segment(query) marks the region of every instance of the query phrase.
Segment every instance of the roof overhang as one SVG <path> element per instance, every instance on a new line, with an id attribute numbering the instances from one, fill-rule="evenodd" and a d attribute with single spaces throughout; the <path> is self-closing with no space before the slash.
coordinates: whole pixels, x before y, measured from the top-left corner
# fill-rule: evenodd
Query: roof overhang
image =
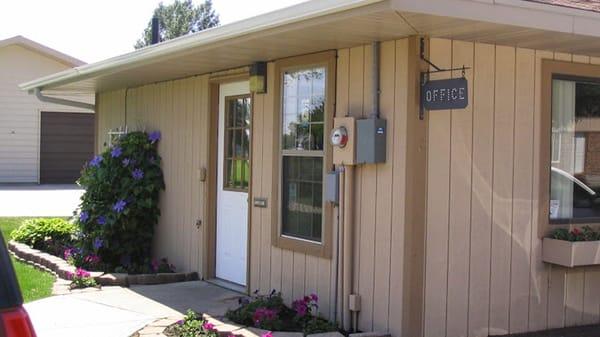
<path id="1" fill-rule="evenodd" d="M 96 63 L 77 67 L 20 85 L 23 90 L 41 89 L 50 93 L 96 92 L 135 86 L 240 67 L 258 61 L 272 60 L 319 51 L 351 47 L 377 41 L 391 40 L 412 35 L 422 35 L 557 51 L 600 56 L 600 13 L 516 0 L 314 0 L 263 15 L 175 39 Z"/>

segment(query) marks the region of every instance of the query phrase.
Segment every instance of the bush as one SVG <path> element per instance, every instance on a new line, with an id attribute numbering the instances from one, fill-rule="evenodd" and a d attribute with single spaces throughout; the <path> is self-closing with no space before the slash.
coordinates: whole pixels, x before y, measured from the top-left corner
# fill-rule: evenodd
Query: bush
<path id="1" fill-rule="evenodd" d="M 318 296 L 313 294 L 294 301 L 291 308 L 287 307 L 284 303 L 281 293 L 274 290 L 268 295 L 258 295 L 256 292 L 253 297 L 240 302 L 240 307 L 234 310 L 227 311 L 226 316 L 228 319 L 238 324 L 249 326 L 253 326 L 261 329 L 273 331 L 288 331 L 301 332 L 305 335 L 326 332 L 337 331 L 337 327 L 323 318 L 317 316 L 318 304 Z"/>
<path id="2" fill-rule="evenodd" d="M 68 279 L 71 280 L 70 289 L 79 289 L 91 287 L 99 287 L 96 281 L 92 278 L 90 273 L 85 270 L 81 268 L 77 268 L 75 273 L 69 273 L 67 276 Z"/>
<path id="3" fill-rule="evenodd" d="M 60 256 L 65 248 L 71 245 L 78 230 L 77 224 L 58 218 L 40 218 L 38 219 L 29 219 L 24 221 L 21 226 L 12 232 L 11 237 L 15 241 L 26 244 L 34 248 L 48 252 L 52 254 Z"/>
<path id="4" fill-rule="evenodd" d="M 91 160 L 84 168 L 78 182 L 85 190 L 80 207 L 79 222 L 81 229 L 81 236 L 77 242 L 83 256 L 98 255 L 107 269 L 113 269 L 120 266 L 126 270 L 138 269 L 150 258 L 154 227 L 157 223 L 160 212 L 158 205 L 160 192 L 164 187 L 163 175 L 160 165 L 161 161 L 157 149 L 160 133 L 133 132 L 120 137 L 105 151 Z"/>

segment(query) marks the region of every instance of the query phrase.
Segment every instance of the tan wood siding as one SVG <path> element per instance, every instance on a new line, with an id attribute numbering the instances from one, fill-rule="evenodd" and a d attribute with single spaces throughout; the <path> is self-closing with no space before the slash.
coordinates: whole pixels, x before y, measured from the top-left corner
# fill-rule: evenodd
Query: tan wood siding
<path id="1" fill-rule="evenodd" d="M 108 146 L 108 130 L 127 125 L 130 130 L 161 130 L 162 138 L 159 147 L 165 179 L 166 189 L 160 197 L 161 216 L 155 234 L 154 244 L 156 258 L 167 257 L 180 271 L 195 271 L 202 272 L 201 245 L 204 227 L 196 228 L 196 220 L 205 221 L 205 183 L 199 180 L 199 170 L 208 166 L 208 118 L 209 114 L 208 99 L 209 85 L 208 76 L 198 76 L 180 80 L 148 85 L 137 88 L 102 93 L 98 95 L 98 152 Z"/>
<path id="2" fill-rule="evenodd" d="M 540 131 L 541 100 L 546 98 L 541 97 L 541 60 L 545 58 L 586 63 L 595 61 L 585 56 L 432 38 L 430 45 L 430 59 L 440 67 L 473 66 L 467 72 L 472 98 L 469 109 L 431 112 L 429 116 L 427 233 L 424 336 L 484 336 L 600 322 L 599 267 L 569 269 L 545 264 L 541 260 L 541 241 L 537 223 L 539 179 L 539 165 L 536 161 L 540 151 Z"/>

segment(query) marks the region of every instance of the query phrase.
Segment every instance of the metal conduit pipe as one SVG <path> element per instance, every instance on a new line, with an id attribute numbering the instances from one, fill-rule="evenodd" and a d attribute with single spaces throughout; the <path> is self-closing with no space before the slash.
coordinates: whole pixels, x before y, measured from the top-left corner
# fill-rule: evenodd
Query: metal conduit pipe
<path id="1" fill-rule="evenodd" d="M 342 319 L 344 329 L 348 331 L 353 328 L 352 319 L 352 314 L 350 310 L 350 297 L 352 293 L 354 285 L 354 256 L 353 252 L 354 248 L 353 241 L 354 243 L 354 167 L 349 165 L 344 167 L 343 183 L 344 187 L 344 198 L 343 217 L 344 221 L 343 236 L 343 308 L 343 315 Z"/>
<path id="2" fill-rule="evenodd" d="M 372 49 L 373 57 L 371 66 L 372 88 L 372 94 L 373 92 L 372 100 L 370 118 L 379 118 L 380 94 L 380 41 L 376 41 L 372 43 Z"/>
<path id="3" fill-rule="evenodd" d="M 87 103 L 75 101 L 54 97 L 44 96 L 39 88 L 35 88 L 34 93 L 38 100 L 43 102 L 62 105 L 81 108 L 86 109 L 95 110 L 95 105 Z"/>

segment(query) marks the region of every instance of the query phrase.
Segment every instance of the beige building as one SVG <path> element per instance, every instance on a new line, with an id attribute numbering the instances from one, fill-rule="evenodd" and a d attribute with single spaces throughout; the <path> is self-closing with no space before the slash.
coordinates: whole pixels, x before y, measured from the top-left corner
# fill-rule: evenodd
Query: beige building
<path id="1" fill-rule="evenodd" d="M 29 95 L 18 88 L 20 83 L 82 65 L 83 62 L 21 36 L 0 40 L 0 183 L 36 183 L 75 182 L 74 177 L 93 150 L 93 117 L 92 110 L 41 102 L 34 96 Z M 93 102 L 93 95 L 88 94 L 76 97 L 82 101 Z"/>
<path id="2" fill-rule="evenodd" d="M 598 118 L 595 90 L 600 80 L 600 14 L 594 4 L 566 1 L 555 7 L 549 1 L 491 0 L 330 0 L 314 1 L 155 45 L 115 58 L 65 71 L 21 85 L 23 89 L 66 94 L 89 92 L 96 93 L 97 152 L 109 145 L 109 131 L 120 128 L 162 131 L 160 147 L 167 189 L 161 196 L 161 215 L 154 244 L 156 256 L 167 256 L 179 269 L 198 271 L 202 277 L 246 292 L 280 290 L 287 301 L 314 292 L 320 296 L 320 312 L 348 329 L 388 331 L 394 336 L 485 336 L 600 323 L 600 267 L 593 265 L 568 268 L 542 261 L 543 238 L 553 229 L 599 223 L 593 170 L 585 170 L 597 152 L 581 146 L 579 120 Z M 438 109 L 420 109 L 422 79 L 447 91 L 436 91 Z M 344 125 L 349 138 L 345 148 L 330 145 L 330 131 Z M 455 88 L 437 80 L 465 77 L 468 87 Z M 266 75 L 266 93 L 257 85 L 257 75 Z M 468 104 L 464 103 L 454 89 L 467 94 Z M 600 131 L 590 121 L 587 132 Z M 335 140 L 345 139 L 341 128 Z M 336 170 L 338 175 L 329 179 L 328 172 Z M 563 164 L 554 164 L 559 153 Z"/>

